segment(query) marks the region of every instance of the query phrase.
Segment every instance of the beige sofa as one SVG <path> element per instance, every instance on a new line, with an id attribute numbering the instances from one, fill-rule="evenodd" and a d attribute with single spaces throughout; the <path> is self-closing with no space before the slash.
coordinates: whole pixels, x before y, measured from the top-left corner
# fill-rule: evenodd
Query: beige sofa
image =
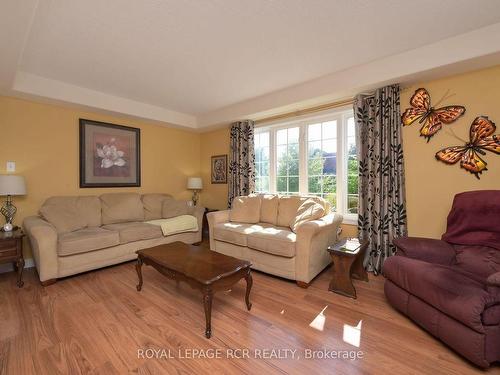
<path id="1" fill-rule="evenodd" d="M 27 217 L 22 224 L 28 236 L 39 277 L 43 285 L 48 285 L 63 277 L 135 259 L 137 250 L 176 241 L 193 244 L 201 241 L 202 220 L 204 211 L 203 207 L 189 207 L 186 202 L 177 201 L 167 194 L 149 194 L 141 195 L 133 193 L 115 193 L 98 196 L 54 197 L 47 199 L 40 209 L 40 216 Z M 173 234 L 165 237 L 160 226 L 147 223 L 145 221 L 174 217 L 185 214 L 195 216 L 197 220 L 191 219 L 194 224 L 190 231 Z"/>
<path id="2" fill-rule="evenodd" d="M 239 197 L 235 199 L 231 210 L 212 212 L 207 215 L 209 225 L 211 250 L 252 262 L 253 268 L 268 273 L 293 280 L 301 287 L 307 287 L 313 278 L 332 262 L 326 248 L 336 241 L 342 216 L 331 212 L 329 202 L 317 197 L 265 195 Z"/>

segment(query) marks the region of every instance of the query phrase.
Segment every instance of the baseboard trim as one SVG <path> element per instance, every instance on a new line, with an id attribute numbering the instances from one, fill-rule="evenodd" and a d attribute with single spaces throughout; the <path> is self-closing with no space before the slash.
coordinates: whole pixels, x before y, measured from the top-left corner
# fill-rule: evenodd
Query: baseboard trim
<path id="1" fill-rule="evenodd" d="M 6 264 L 1 264 L 0 267 L 0 273 L 5 273 L 14 271 L 13 265 L 10 263 Z M 25 264 L 24 268 L 31 268 L 35 266 L 34 261 L 31 257 L 30 259 L 25 259 Z"/>

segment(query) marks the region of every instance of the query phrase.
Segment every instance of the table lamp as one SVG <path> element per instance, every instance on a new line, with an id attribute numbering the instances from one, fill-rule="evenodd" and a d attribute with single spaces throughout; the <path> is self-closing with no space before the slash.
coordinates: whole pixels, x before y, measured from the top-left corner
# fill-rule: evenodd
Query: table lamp
<path id="1" fill-rule="evenodd" d="M 25 180 L 23 176 L 15 175 L 0 175 L 0 196 L 7 196 L 6 201 L 0 209 L 0 213 L 5 217 L 6 223 L 3 227 L 4 231 L 8 232 L 12 231 L 13 227 L 12 222 L 15 215 L 17 211 L 17 209 L 12 200 L 12 196 L 17 195 L 26 195 L 26 189 Z"/>
<path id="2" fill-rule="evenodd" d="M 196 206 L 198 201 L 198 193 L 202 188 L 202 178 L 200 177 L 189 177 L 188 180 L 187 185 L 187 189 L 192 190 L 193 190 L 193 194 L 192 199 L 194 206 Z"/>

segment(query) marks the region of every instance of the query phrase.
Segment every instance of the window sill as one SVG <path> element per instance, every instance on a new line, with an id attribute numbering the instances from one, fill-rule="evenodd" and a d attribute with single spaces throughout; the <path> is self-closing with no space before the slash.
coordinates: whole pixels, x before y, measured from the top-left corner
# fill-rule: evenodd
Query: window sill
<path id="1" fill-rule="evenodd" d="M 356 225 L 357 227 L 358 221 L 358 215 L 350 214 L 344 214 L 343 217 L 342 224 L 351 225 Z"/>

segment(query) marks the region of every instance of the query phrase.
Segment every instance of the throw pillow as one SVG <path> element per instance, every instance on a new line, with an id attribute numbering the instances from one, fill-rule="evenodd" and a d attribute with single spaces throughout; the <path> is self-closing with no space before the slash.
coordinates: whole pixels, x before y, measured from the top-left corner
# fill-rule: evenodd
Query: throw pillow
<path id="1" fill-rule="evenodd" d="M 258 223 L 260 219 L 260 215 L 261 201 L 259 196 L 253 195 L 248 196 L 243 196 L 237 197 L 233 199 L 232 206 L 229 217 L 231 222 L 250 223 Z"/>
<path id="2" fill-rule="evenodd" d="M 292 222 L 290 226 L 293 232 L 296 232 L 299 226 L 304 223 L 309 221 L 316 220 L 324 216 L 325 212 L 323 205 L 319 204 L 312 199 L 308 199 L 302 203 L 299 207 L 295 218 Z"/>
<path id="3" fill-rule="evenodd" d="M 277 224 L 278 208 L 279 199 L 278 195 L 270 195 L 266 194 L 260 196 L 261 200 L 260 222 L 267 223 L 275 225 Z"/>
<path id="4" fill-rule="evenodd" d="M 162 208 L 162 218 L 166 219 L 189 214 L 189 208 L 186 201 L 180 201 L 173 199 L 168 199 L 168 198 L 163 201 Z"/>

